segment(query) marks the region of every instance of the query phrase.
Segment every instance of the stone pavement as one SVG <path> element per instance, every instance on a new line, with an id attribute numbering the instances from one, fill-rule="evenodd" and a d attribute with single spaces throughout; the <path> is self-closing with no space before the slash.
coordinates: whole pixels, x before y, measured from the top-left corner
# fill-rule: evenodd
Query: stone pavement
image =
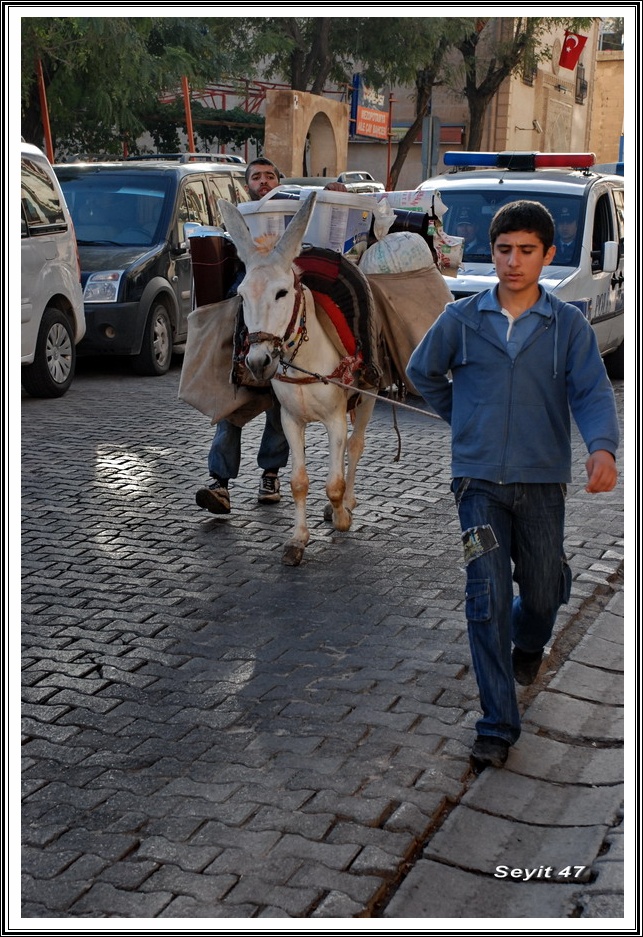
<path id="1" fill-rule="evenodd" d="M 623 592 L 618 590 L 590 625 L 559 670 L 549 670 L 524 714 L 524 731 L 503 770 L 487 770 L 471 785 L 428 844 L 384 912 L 384 917 L 443 918 L 507 918 L 624 917 L 623 765 L 623 619 Z"/>
<path id="2" fill-rule="evenodd" d="M 23 858 L 21 919 L 376 918 L 438 918 L 622 917 L 624 852 L 621 819 L 623 799 L 623 488 L 594 498 L 583 491 L 583 444 L 575 438 L 575 484 L 569 487 L 566 549 L 575 575 L 571 601 L 560 613 L 549 663 L 539 683 L 521 692 L 526 725 L 505 769 L 473 776 L 467 763 L 478 706 L 465 629 L 458 523 L 449 488 L 447 427 L 423 415 L 400 410 L 401 461 L 389 407 L 378 403 L 359 475 L 359 504 L 351 532 L 339 535 L 322 522 L 325 440 L 321 426 L 309 428 L 311 542 L 301 567 L 288 568 L 279 561 L 293 516 L 289 493 L 278 507 L 256 504 L 256 453 L 262 418 L 244 430 L 244 459 L 229 518 L 216 518 L 195 507 L 194 490 L 207 480 L 206 459 L 212 433 L 207 419 L 177 399 L 178 369 L 160 379 L 132 377 L 113 363 L 85 363 L 66 397 L 49 402 L 23 398 L 22 504 Z M 496 875 L 499 866 L 542 871 L 528 882 Z M 623 384 L 614 385 L 623 412 Z"/>

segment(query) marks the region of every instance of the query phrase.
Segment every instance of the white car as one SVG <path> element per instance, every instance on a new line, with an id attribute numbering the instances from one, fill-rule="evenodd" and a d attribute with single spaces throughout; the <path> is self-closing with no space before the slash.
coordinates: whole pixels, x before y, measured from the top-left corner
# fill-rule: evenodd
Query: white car
<path id="1" fill-rule="evenodd" d="M 31 396 L 46 398 L 61 397 L 73 382 L 76 360 L 76 346 L 85 334 L 84 306 L 76 239 L 73 224 L 60 186 L 45 154 L 35 146 L 21 143 L 21 343 L 22 385 Z"/>
<path id="2" fill-rule="evenodd" d="M 438 193 L 447 210 L 442 220 L 446 234 L 465 237 L 463 261 L 455 277 L 449 276 L 447 282 L 455 299 L 492 287 L 497 281 L 491 258 L 488 231 L 493 214 L 504 204 L 521 199 L 539 201 L 550 211 L 555 221 L 557 253 L 551 265 L 542 269 L 541 284 L 560 299 L 577 305 L 593 326 L 610 377 L 623 379 L 624 362 L 624 180 L 622 176 L 599 173 L 593 166 L 594 154 L 502 153 L 477 153 L 464 151 L 444 154 L 445 164 L 467 169 L 429 178 L 417 188 L 426 193 Z"/>

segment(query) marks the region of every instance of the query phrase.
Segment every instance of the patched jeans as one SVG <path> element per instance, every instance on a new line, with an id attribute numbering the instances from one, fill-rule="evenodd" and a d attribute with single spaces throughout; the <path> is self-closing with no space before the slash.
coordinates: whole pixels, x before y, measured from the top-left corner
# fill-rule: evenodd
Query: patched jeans
<path id="1" fill-rule="evenodd" d="M 466 617 L 473 665 L 478 685 L 483 716 L 476 725 L 478 734 L 501 737 L 513 744 L 521 732 L 511 658 L 512 643 L 525 652 L 540 652 L 550 639 L 559 606 L 568 601 L 571 588 L 571 572 L 563 551 L 566 485 L 557 484 L 499 484 L 471 478 L 454 478 L 452 483 L 462 531 L 466 572 Z M 518 587 L 518 595 L 514 596 L 514 581 Z"/>
<path id="2" fill-rule="evenodd" d="M 242 428 L 226 420 L 218 421 L 208 458 L 209 475 L 224 479 L 238 478 L 241 461 L 241 448 Z M 271 408 L 266 411 L 266 420 L 257 457 L 257 463 L 262 470 L 276 471 L 286 466 L 289 456 L 289 446 L 283 431 L 280 414 L 280 406 L 275 402 Z"/>

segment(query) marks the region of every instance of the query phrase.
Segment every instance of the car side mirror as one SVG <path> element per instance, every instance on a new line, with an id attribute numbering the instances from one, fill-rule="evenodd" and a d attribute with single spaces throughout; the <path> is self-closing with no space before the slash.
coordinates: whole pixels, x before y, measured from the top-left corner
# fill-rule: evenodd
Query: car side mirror
<path id="1" fill-rule="evenodd" d="M 603 253 L 602 268 L 604 272 L 612 273 L 618 269 L 619 255 L 619 244 L 615 241 L 606 241 L 603 246 Z"/>

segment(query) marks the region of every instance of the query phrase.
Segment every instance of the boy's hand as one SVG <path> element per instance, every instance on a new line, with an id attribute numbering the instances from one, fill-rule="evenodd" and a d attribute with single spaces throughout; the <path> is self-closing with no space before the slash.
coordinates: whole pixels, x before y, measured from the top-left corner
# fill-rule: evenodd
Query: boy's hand
<path id="1" fill-rule="evenodd" d="M 612 490 L 615 486 L 618 477 L 618 473 L 615 460 L 612 454 L 606 450 L 597 450 L 591 454 L 586 462 L 586 468 L 588 477 L 588 481 L 585 490 L 590 493 L 607 492 Z"/>

